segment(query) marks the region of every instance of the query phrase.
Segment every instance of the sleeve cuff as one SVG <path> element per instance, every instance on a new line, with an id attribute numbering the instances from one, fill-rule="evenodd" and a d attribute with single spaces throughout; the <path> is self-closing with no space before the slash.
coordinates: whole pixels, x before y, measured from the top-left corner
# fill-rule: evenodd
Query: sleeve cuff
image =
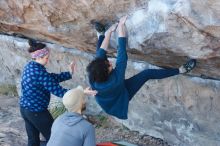
<path id="1" fill-rule="evenodd" d="M 106 59 L 106 51 L 102 48 L 100 48 L 97 54 L 97 58 L 101 58 Z"/>

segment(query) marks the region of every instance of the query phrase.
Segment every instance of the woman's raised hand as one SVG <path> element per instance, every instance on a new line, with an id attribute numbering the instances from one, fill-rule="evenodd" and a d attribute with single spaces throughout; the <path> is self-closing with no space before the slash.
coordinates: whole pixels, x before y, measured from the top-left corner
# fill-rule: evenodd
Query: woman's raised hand
<path id="1" fill-rule="evenodd" d="M 70 63 L 69 68 L 69 70 L 72 75 L 76 70 L 76 61 L 74 60 Z"/>

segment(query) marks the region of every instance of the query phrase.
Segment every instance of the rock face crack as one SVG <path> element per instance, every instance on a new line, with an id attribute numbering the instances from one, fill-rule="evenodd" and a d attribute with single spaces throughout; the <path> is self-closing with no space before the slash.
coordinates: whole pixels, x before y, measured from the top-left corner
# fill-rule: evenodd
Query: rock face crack
<path id="1" fill-rule="evenodd" d="M 194 28 L 203 35 L 205 35 L 203 36 L 207 39 L 208 43 L 206 46 L 202 46 L 201 49 L 202 51 L 208 49 L 214 50 L 213 51 L 210 56 L 210 57 L 207 56 L 206 60 L 207 58 L 211 58 L 211 57 L 216 55 L 214 54 L 220 55 L 220 51 L 219 53 L 220 47 L 220 38 L 213 35 L 205 30 L 203 30 L 199 28 L 189 20 L 185 17 L 179 16 L 178 14 L 174 14 L 179 18 L 182 19 L 185 23 L 193 27 Z"/>

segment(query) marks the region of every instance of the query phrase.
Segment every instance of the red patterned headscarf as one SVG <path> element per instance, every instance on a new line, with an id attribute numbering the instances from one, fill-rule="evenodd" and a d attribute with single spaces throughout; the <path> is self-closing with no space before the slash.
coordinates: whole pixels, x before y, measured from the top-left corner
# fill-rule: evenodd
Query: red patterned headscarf
<path id="1" fill-rule="evenodd" d="M 42 48 L 44 49 L 37 50 L 31 53 L 31 57 L 34 59 L 43 57 L 49 54 L 49 52 L 50 52 L 48 48 Z"/>

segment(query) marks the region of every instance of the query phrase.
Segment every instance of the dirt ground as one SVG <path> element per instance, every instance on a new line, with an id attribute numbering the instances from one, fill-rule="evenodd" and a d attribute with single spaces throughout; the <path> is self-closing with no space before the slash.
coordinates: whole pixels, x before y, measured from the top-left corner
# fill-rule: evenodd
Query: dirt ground
<path id="1" fill-rule="evenodd" d="M 25 131 L 24 124 L 23 120 L 20 115 L 18 103 L 18 98 L 16 97 L 12 97 L 8 96 L 0 95 L 0 146 L 26 146 L 27 140 L 26 132 Z M 131 131 L 125 127 L 121 124 L 108 117 L 101 115 L 103 116 L 93 116 L 87 115 L 89 121 L 93 123 L 96 129 L 96 134 L 97 142 L 112 141 L 117 141 L 122 140 L 141 146 L 168 146 L 168 144 L 162 140 L 146 135 L 141 135 L 137 132 L 135 131 Z"/>

